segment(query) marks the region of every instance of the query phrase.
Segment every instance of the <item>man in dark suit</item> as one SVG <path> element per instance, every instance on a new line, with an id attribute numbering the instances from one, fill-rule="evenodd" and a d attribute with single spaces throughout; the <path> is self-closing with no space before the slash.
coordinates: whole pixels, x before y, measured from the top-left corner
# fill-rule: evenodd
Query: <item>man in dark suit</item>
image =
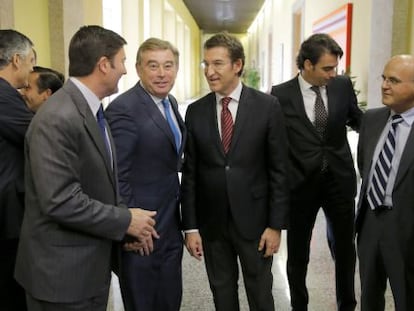
<path id="1" fill-rule="evenodd" d="M 414 310 L 414 199 L 413 195 L 414 183 L 414 133 L 412 127 L 414 120 L 414 57 L 410 55 L 399 55 L 391 58 L 385 66 L 382 77 L 382 102 L 386 107 L 368 110 L 364 116 L 361 129 L 358 147 L 358 164 L 362 178 L 362 183 L 358 205 L 356 224 L 361 285 L 361 311 L 384 310 L 385 304 L 384 294 L 386 289 L 388 279 L 393 295 L 395 304 L 395 310 L 400 311 Z"/>
<path id="2" fill-rule="evenodd" d="M 35 61 L 32 41 L 24 35 L 14 30 L 0 30 L 0 173 L 0 293 L 0 301 L 1 309 L 6 311 L 25 310 L 25 296 L 24 291 L 13 278 L 17 247 L 24 207 L 24 136 L 33 115 L 27 108 L 23 99 L 17 89 L 27 86 L 29 76 Z"/>
<path id="3" fill-rule="evenodd" d="M 69 45 L 69 81 L 46 101 L 31 122 L 26 136 L 25 147 L 25 166 L 26 205 L 16 263 L 15 278 L 25 289 L 29 311 L 44 310 L 106 310 L 111 273 L 111 255 L 116 256 L 117 247 L 112 242 L 122 240 L 126 233 L 137 240 L 147 238 L 150 234 L 157 236 L 153 226 L 155 222 L 152 217 L 156 213 L 135 209 L 128 209 L 119 205 L 117 181 L 115 177 L 117 172 L 115 151 L 110 132 L 105 122 L 100 101 L 105 97 L 117 91 L 118 80 L 126 71 L 124 66 L 125 54 L 123 47 L 126 41 L 117 34 L 98 26 L 84 26 L 75 33 Z M 130 242 L 131 247 L 139 242 Z"/>
<path id="4" fill-rule="evenodd" d="M 169 93 L 175 82 L 179 64 L 179 52 L 170 42 L 151 37 L 141 44 L 137 53 L 136 68 L 140 81 L 133 87 L 115 99 L 108 107 L 106 114 L 116 144 L 119 171 L 118 176 L 121 195 L 129 207 L 140 206 L 145 209 L 158 212 L 155 218 L 157 224 L 156 229 L 161 238 L 154 242 L 154 251 L 150 254 L 146 248 L 142 248 L 138 253 L 123 251 L 119 277 L 124 304 L 126 310 L 152 311 L 163 310 L 179 311 L 181 302 L 182 292 L 181 261 L 183 250 L 183 240 L 181 231 L 179 209 L 179 181 L 178 174 L 181 164 L 181 158 L 186 133 L 184 123 L 179 113 L 176 99 Z"/>
<path id="5" fill-rule="evenodd" d="M 347 125 L 358 130 L 362 113 L 358 107 L 356 97 L 350 79 L 344 76 L 337 76 L 336 70 L 339 58 L 343 55 L 342 49 L 332 38 L 325 34 L 315 34 L 302 43 L 297 59 L 300 74 L 291 80 L 273 87 L 271 93 L 279 99 L 286 121 L 289 144 L 291 201 L 290 208 L 291 213 L 289 230 L 287 236 L 288 248 L 287 271 L 293 311 L 306 311 L 309 299 L 306 284 L 306 278 L 312 232 L 318 211 L 322 206 L 334 240 L 332 251 L 335 259 L 336 288 L 338 311 L 354 310 L 356 305 L 354 289 L 355 258 L 354 231 L 354 198 L 356 194 L 356 176 L 352 157 L 347 139 Z"/>
<path id="6" fill-rule="evenodd" d="M 250 310 L 274 310 L 274 303 L 272 295 L 272 255 L 278 251 L 280 245 L 281 229 L 286 229 L 288 224 L 287 145 L 283 116 L 277 99 L 273 97 L 243 85 L 240 80 L 244 65 L 245 56 L 241 42 L 224 32 L 213 36 L 204 43 L 204 73 L 212 92 L 189 106 L 186 115 L 186 122 L 188 134 L 183 171 L 182 190 L 182 211 L 183 223 L 186 234 L 186 247 L 192 256 L 200 260 L 204 253 L 207 273 L 214 298 L 216 310 L 234 311 L 239 310 L 238 289 L 238 258 L 241 264 Z"/>

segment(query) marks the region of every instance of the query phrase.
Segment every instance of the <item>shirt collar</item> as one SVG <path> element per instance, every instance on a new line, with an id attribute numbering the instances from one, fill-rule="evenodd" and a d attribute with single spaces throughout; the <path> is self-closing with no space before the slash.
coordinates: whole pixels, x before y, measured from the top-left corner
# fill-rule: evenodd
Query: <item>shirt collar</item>
<path id="1" fill-rule="evenodd" d="M 302 93 L 310 91 L 313 93 L 315 92 L 310 89 L 313 85 L 309 83 L 303 78 L 301 74 L 298 75 L 298 80 L 300 88 Z M 321 89 L 325 89 L 326 87 L 326 85 L 322 86 L 320 86 Z"/>
<path id="2" fill-rule="evenodd" d="M 404 121 L 405 122 L 410 126 L 411 126 L 414 121 L 414 107 L 413 107 L 404 112 L 400 114 Z M 391 110 L 391 112 L 390 117 L 391 117 L 396 114 L 398 114 Z"/>
<path id="3" fill-rule="evenodd" d="M 76 85 L 82 94 L 85 98 L 94 116 L 96 116 L 96 115 L 101 104 L 102 104 L 98 97 L 84 84 L 79 80 L 74 77 L 70 77 L 69 79 Z"/>
<path id="4" fill-rule="evenodd" d="M 168 101 L 168 96 L 167 96 L 164 98 L 160 98 L 151 94 L 151 93 L 147 91 L 147 90 L 144 86 L 140 80 L 139 83 L 141 86 L 145 91 L 157 105 L 161 104 L 162 100 L 167 99 Z"/>
<path id="5" fill-rule="evenodd" d="M 217 102 L 220 103 L 221 103 L 221 100 L 225 97 L 229 97 L 233 100 L 237 102 L 239 102 L 240 99 L 243 86 L 240 80 L 238 84 L 236 87 L 228 96 L 224 96 L 217 93 L 215 93 Z"/>

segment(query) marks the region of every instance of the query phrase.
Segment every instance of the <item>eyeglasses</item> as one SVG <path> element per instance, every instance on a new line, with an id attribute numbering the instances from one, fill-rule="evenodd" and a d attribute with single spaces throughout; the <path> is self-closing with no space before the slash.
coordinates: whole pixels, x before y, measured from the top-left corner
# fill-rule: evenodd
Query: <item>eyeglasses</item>
<path id="1" fill-rule="evenodd" d="M 402 83 L 414 82 L 414 80 L 404 81 L 401 80 L 395 77 L 386 77 L 383 75 L 381 76 L 382 80 L 382 83 L 388 84 L 386 85 L 393 87 L 391 86 L 396 86 Z"/>
<path id="2" fill-rule="evenodd" d="M 206 70 L 210 67 L 211 68 L 214 70 L 220 71 L 221 70 L 228 64 L 231 62 L 219 61 L 215 61 L 211 63 L 205 62 L 207 61 L 202 61 L 201 63 L 201 67 Z"/>

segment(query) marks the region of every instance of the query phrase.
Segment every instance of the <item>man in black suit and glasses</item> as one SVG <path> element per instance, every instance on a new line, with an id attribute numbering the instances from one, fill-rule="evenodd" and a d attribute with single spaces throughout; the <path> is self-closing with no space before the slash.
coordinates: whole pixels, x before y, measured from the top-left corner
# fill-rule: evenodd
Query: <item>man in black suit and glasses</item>
<path id="1" fill-rule="evenodd" d="M 182 186 L 182 207 L 183 223 L 186 234 L 186 246 L 192 256 L 198 259 L 204 254 L 207 272 L 214 299 L 216 310 L 231 311 L 239 311 L 238 290 L 238 258 L 241 264 L 250 310 L 274 310 L 272 291 L 273 280 L 271 270 L 273 254 L 279 250 L 281 229 L 286 229 L 288 224 L 288 191 L 286 170 L 287 164 L 287 143 L 282 113 L 277 99 L 273 97 L 243 85 L 240 79 L 244 65 L 244 52 L 241 43 L 235 38 L 225 33 L 213 35 L 204 45 L 204 73 L 212 92 L 189 106 L 186 116 L 188 138 L 186 147 Z"/>

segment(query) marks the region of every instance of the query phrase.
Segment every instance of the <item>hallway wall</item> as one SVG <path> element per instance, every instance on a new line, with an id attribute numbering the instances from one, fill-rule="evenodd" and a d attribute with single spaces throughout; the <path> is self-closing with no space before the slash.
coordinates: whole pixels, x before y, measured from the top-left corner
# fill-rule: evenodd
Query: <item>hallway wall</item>
<path id="1" fill-rule="evenodd" d="M 200 91 L 200 83 L 199 76 L 191 73 L 199 72 L 200 56 L 200 30 L 181 0 L 134 0 L 108 1 L 114 5 L 121 5 L 120 25 L 111 25 L 111 17 L 104 24 L 104 14 L 118 14 L 103 6 L 104 0 L 73 0 L 69 1 L 61 0 L 0 0 L 0 28 L 13 28 L 25 34 L 33 40 L 38 57 L 37 62 L 40 66 L 51 67 L 62 72 L 67 76 L 68 60 L 67 54 L 70 40 L 74 33 L 83 25 L 97 24 L 113 30 L 121 34 L 129 44 L 125 47 L 127 56 L 127 68 L 128 74 L 120 81 L 119 90 L 123 91 L 135 84 L 138 79 L 135 69 L 135 62 L 136 54 L 139 44 L 150 36 L 154 36 L 168 40 L 180 50 L 180 66 L 175 87 L 172 92 L 180 100 L 197 96 Z"/>
<path id="2" fill-rule="evenodd" d="M 368 107 L 381 106 L 380 86 L 379 82 L 383 66 L 390 56 L 397 53 L 414 53 L 413 35 L 414 23 L 413 19 L 414 11 L 413 4 L 414 0 L 371 0 L 361 1 L 333 0 L 329 1 L 319 0 L 267 0 L 258 16 L 249 29 L 248 36 L 249 57 L 247 61 L 249 66 L 256 67 L 261 77 L 261 87 L 262 91 L 268 91 L 272 85 L 280 83 L 293 77 L 297 72 L 295 61 L 297 50 L 301 42 L 312 34 L 313 23 L 335 10 L 348 3 L 352 3 L 352 31 L 350 71 L 355 81 L 355 87 L 360 93 L 358 97 L 359 101 L 368 101 Z"/>

